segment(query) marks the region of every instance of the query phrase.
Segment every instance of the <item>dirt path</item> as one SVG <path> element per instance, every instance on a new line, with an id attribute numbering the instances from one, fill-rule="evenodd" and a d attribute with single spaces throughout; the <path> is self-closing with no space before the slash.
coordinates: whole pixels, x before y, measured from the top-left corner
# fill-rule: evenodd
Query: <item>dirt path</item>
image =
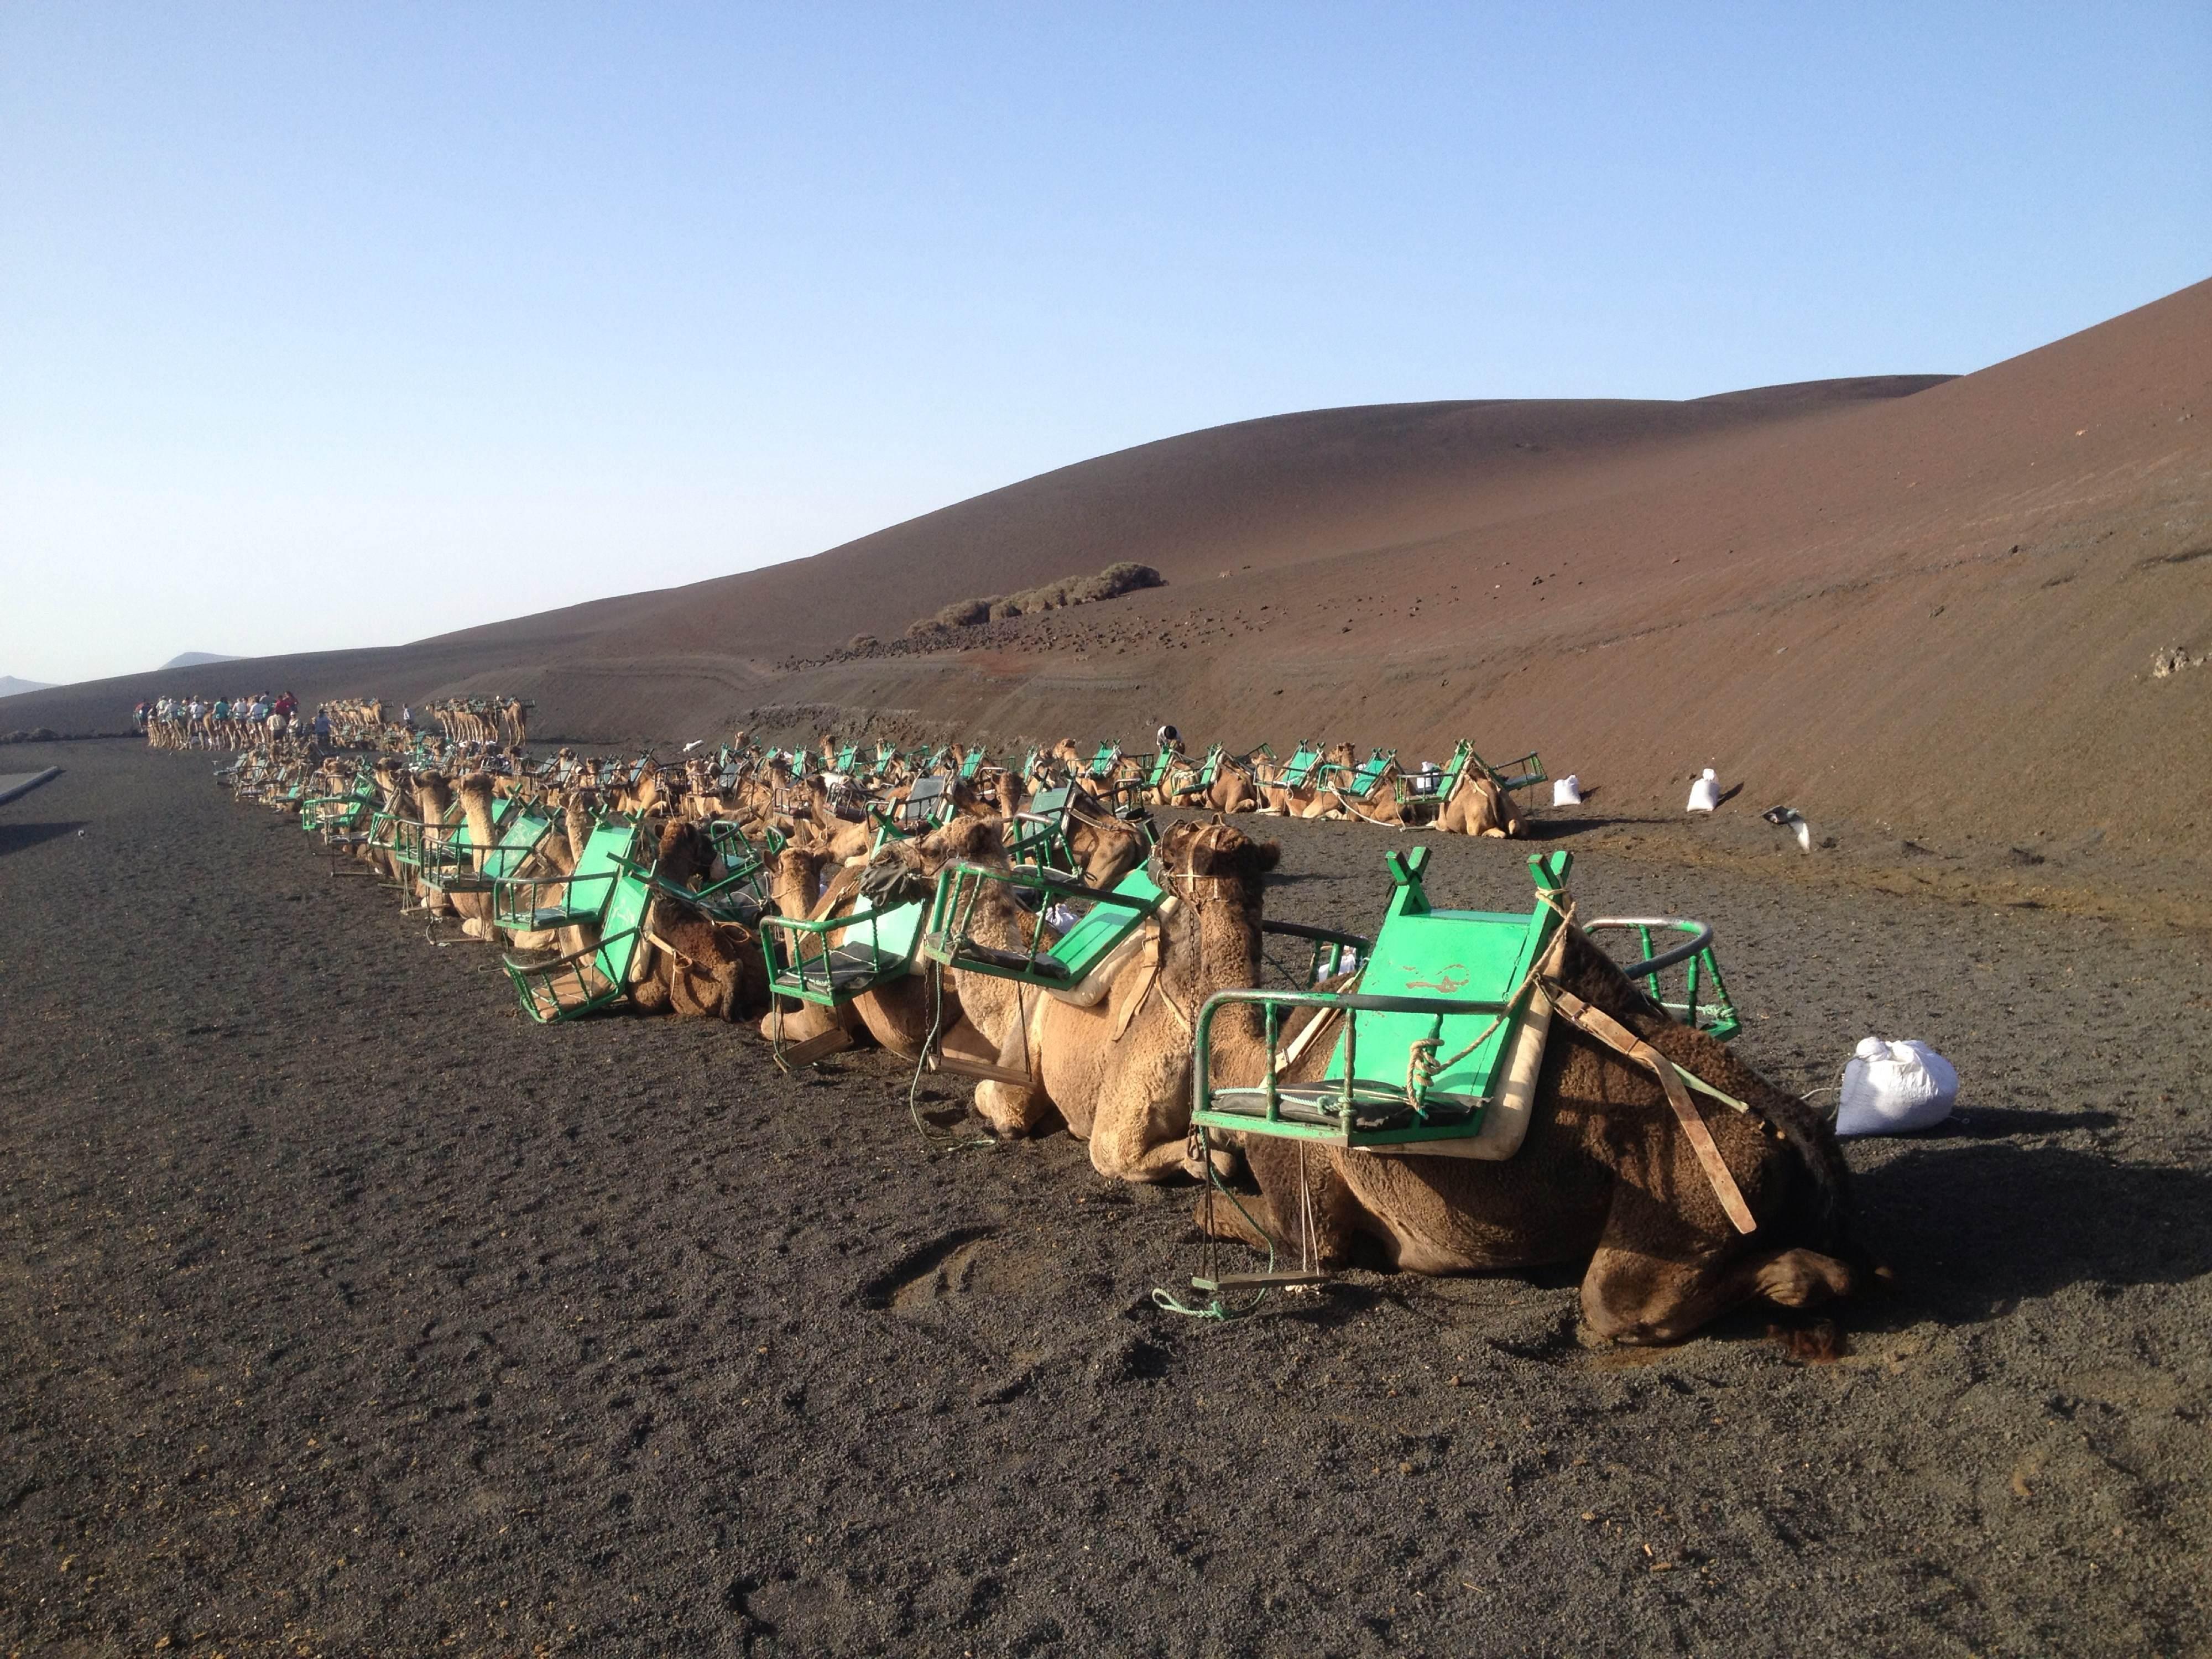
<path id="1" fill-rule="evenodd" d="M 1827 1085 L 1860 1035 L 1920 1035 L 1954 1055 L 1966 1080 L 1962 1118 L 1940 1137 L 1853 1146 L 1863 1233 L 1904 1276 L 1897 1296 L 1848 1311 L 1852 1353 L 1833 1366 L 1797 1364 L 1748 1319 L 1663 1353 L 1595 1354 L 1576 1341 L 1571 1275 L 1428 1281 L 1364 1274 L 1227 1328 L 1160 1316 L 1148 1293 L 1194 1271 L 1188 1194 L 1107 1184 L 1069 1139 L 927 1155 L 905 1112 L 903 1073 L 878 1055 L 787 1081 L 738 1030 L 616 1019 L 544 1030 L 521 1022 L 487 951 L 431 949 L 370 884 L 330 881 L 299 831 L 227 800 L 196 762 L 100 743 L 45 754 L 65 775 L 0 815 L 0 1650 L 32 1654 L 1301 1653 L 2179 1653 L 2205 1650 L 2212 1482 L 2212 977 L 2206 936 L 1798 885 L 1589 854 L 1576 886 L 1591 912 L 1664 906 L 1714 921 L 1753 1062 L 1789 1087 Z M 1271 914 L 1358 926 L 1382 902 L 1380 830 L 1291 824 Z M 1430 886 L 1447 903 L 1522 902 L 1522 848 L 1443 843 Z"/>

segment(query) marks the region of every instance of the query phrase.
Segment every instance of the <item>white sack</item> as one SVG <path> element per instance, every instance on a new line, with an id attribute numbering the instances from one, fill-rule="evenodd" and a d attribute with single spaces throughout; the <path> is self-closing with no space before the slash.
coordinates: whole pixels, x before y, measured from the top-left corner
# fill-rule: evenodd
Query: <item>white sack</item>
<path id="1" fill-rule="evenodd" d="M 1693 782 L 1686 810 L 1692 811 L 1711 811 L 1716 810 L 1719 803 L 1719 790 L 1717 775 L 1713 768 L 1704 769 L 1700 777 Z"/>
<path id="2" fill-rule="evenodd" d="M 1955 1103 L 1959 1079 L 1952 1064 L 1926 1044 L 1917 1041 L 1890 1042 L 1871 1036 L 1859 1042 L 1855 1056 L 1844 1067 L 1836 1131 L 1839 1136 L 1905 1133 L 1930 1127 L 1949 1115 Z"/>
<path id="3" fill-rule="evenodd" d="M 1571 774 L 1554 781 L 1552 804 L 1555 806 L 1583 805 L 1583 797 L 1578 775 Z"/>

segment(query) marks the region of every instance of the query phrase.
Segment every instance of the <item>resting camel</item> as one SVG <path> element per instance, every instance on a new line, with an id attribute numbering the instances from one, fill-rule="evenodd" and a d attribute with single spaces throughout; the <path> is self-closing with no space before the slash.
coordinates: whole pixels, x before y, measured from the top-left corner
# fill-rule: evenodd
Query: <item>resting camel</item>
<path id="1" fill-rule="evenodd" d="M 1119 964 L 1102 963 L 1087 985 L 1069 994 L 1028 993 L 1018 1018 L 992 1006 L 981 975 L 956 975 L 963 1011 L 997 1048 L 996 1065 L 1030 1078 L 1026 1085 L 988 1080 L 976 1088 L 975 1109 L 1003 1137 L 1030 1134 L 1056 1109 L 1073 1134 L 1089 1142 L 1091 1164 L 1103 1174 L 1137 1182 L 1158 1182 L 1186 1174 L 1193 1019 L 1206 999 L 1217 990 L 1255 985 L 1260 975 L 1261 885 L 1280 851 L 1218 821 L 1172 824 L 1155 855 L 1158 882 L 1169 898 L 1144 928 L 1144 941 Z M 1233 1010 L 1217 1019 L 1218 1074 L 1225 1079 L 1257 1080 L 1262 1053 L 1257 1017 Z M 1218 1166 L 1225 1171 L 1231 1158 L 1218 1153 Z M 1086 1004 L 1069 998 L 1094 994 Z"/>
<path id="2" fill-rule="evenodd" d="M 817 919 L 848 899 L 857 885 L 857 874 L 842 874 L 823 889 L 823 873 L 833 863 L 826 847 L 788 845 L 775 860 L 770 902 L 779 915 Z M 762 1036 L 787 1046 L 801 1044 L 839 1029 L 850 1033 L 861 1029 L 860 1017 L 849 1005 L 835 1010 L 786 997 L 774 999 L 759 1027 Z"/>
<path id="3" fill-rule="evenodd" d="M 1070 848 L 1085 883 L 1092 887 L 1110 887 L 1146 860 L 1150 849 L 1144 826 L 1116 817 L 1110 807 L 1079 785 L 1071 797 L 1066 833 Z"/>
<path id="4" fill-rule="evenodd" d="M 1334 792 L 1323 787 L 1316 781 L 1357 769 L 1356 750 L 1348 743 L 1339 743 L 1323 750 L 1320 761 L 1310 772 L 1308 784 L 1292 787 L 1273 779 L 1262 783 L 1265 803 L 1256 810 L 1266 815 L 1304 818 L 1331 816 L 1335 808 L 1331 799 Z M 1278 768 L 1276 780 L 1288 768 Z"/>
<path id="5" fill-rule="evenodd" d="M 767 1006 L 767 970 L 754 931 L 735 921 L 715 921 L 665 890 L 656 890 L 645 921 L 646 962 L 629 988 L 632 1003 L 643 1012 L 672 1012 L 679 1016 L 735 1019 L 755 1014 Z M 723 862 L 706 832 L 695 823 L 672 820 L 659 832 L 655 873 L 660 882 L 683 889 L 695 879 L 713 880 L 723 872 Z"/>
<path id="6" fill-rule="evenodd" d="M 1181 805 L 1223 814 L 1257 812 L 1264 803 L 1261 791 L 1248 763 L 1224 757 L 1213 782 L 1202 795 L 1184 799 Z"/>
<path id="7" fill-rule="evenodd" d="M 1523 834 L 1523 824 L 1510 794 L 1486 772 L 1470 764 L 1436 819 L 1435 827 L 1442 832 L 1517 839 Z"/>
<path id="8" fill-rule="evenodd" d="M 1814 1112 L 1754 1074 L 1724 1046 L 1658 1011 L 1579 929 L 1564 928 L 1547 965 L 1546 980 L 1603 1012 L 1664 1056 L 1749 1105 L 1741 1115 L 1697 1094 L 1691 1097 L 1757 1226 L 1747 1236 L 1732 1224 L 1654 1074 L 1562 1018 L 1552 1019 L 1525 1140 L 1504 1162 L 1445 1156 L 1386 1156 L 1268 1136 L 1237 1136 L 1261 1195 L 1244 1203 L 1254 1221 L 1297 1250 L 1304 1212 L 1314 1217 L 1310 1242 L 1324 1267 L 1371 1254 L 1397 1270 L 1428 1273 L 1485 1271 L 1588 1260 L 1580 1301 L 1591 1334 L 1628 1343 L 1674 1342 L 1728 1310 L 1759 1299 L 1795 1310 L 1847 1294 L 1862 1283 L 1865 1262 L 1844 1236 L 1844 1169 L 1832 1134 Z M 1230 1205 L 1211 1210 L 1218 1235 L 1264 1243 Z M 1314 1043 L 1285 1079 L 1318 1078 L 1333 1040 Z"/>
<path id="9" fill-rule="evenodd" d="M 413 788 L 418 835 L 422 850 L 444 848 L 453 832 L 446 821 L 455 799 L 453 789 L 442 773 L 428 769 L 414 775 Z M 397 866 L 402 873 L 404 908 L 431 908 L 442 900 L 419 881 L 413 867 L 403 864 Z"/>
<path id="10" fill-rule="evenodd" d="M 640 817 L 661 808 L 665 798 L 665 787 L 660 769 L 655 762 L 648 759 L 641 764 L 635 781 L 624 781 L 617 790 L 613 807 L 614 811 Z"/>

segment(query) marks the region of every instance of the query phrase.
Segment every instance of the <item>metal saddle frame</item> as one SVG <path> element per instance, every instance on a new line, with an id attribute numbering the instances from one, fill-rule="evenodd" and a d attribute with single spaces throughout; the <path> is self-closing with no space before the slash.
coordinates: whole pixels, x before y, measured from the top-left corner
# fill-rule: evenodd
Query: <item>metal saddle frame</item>
<path id="1" fill-rule="evenodd" d="M 644 924 L 653 890 L 650 872 L 623 858 L 615 858 L 609 873 L 611 879 L 605 906 L 599 918 L 599 939 L 576 951 L 551 957 L 502 955 L 502 966 L 514 986 L 524 1012 L 540 1024 L 574 1018 L 617 1002 L 627 995 L 629 975 L 643 938 Z"/>
<path id="2" fill-rule="evenodd" d="M 1429 902 L 1421 878 L 1430 848 L 1385 854 L 1395 887 L 1357 992 L 1218 992 L 1200 1010 L 1194 1033 L 1193 1127 L 1324 1141 L 1349 1147 L 1391 1146 L 1474 1136 L 1495 1094 L 1515 1018 L 1565 913 L 1565 887 L 1572 856 L 1562 851 L 1529 860 L 1539 901 L 1528 914 L 1439 910 Z M 1217 1087 L 1211 1079 L 1212 1035 L 1221 1010 L 1237 1002 L 1260 1006 L 1269 1062 L 1256 1086 Z M 1285 1084 L 1280 1042 L 1284 1009 L 1310 1008 L 1340 1029 L 1321 1081 Z"/>

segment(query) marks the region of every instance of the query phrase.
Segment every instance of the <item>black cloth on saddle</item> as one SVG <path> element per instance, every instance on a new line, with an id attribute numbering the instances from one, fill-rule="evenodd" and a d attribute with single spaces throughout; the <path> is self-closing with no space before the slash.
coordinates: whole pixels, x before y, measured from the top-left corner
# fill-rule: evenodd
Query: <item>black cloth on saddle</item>
<path id="1" fill-rule="evenodd" d="M 890 908 L 928 899 L 935 890 L 935 878 L 903 860 L 896 857 L 874 860 L 865 867 L 859 882 L 860 894 L 875 908 Z"/>

